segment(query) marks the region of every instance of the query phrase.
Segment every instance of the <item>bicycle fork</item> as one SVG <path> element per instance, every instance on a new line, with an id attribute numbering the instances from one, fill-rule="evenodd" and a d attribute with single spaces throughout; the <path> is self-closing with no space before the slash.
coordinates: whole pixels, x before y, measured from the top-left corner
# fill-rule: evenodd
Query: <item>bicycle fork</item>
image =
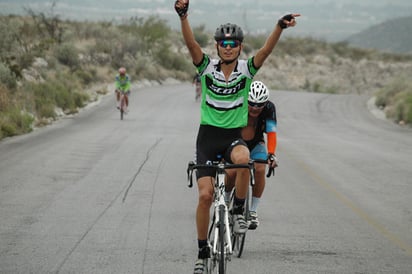
<path id="1" fill-rule="evenodd" d="M 229 222 L 229 215 L 228 209 L 225 203 L 224 196 L 224 182 L 223 184 L 225 175 L 223 174 L 218 174 L 217 182 L 219 183 L 219 189 L 220 195 L 218 195 L 218 200 L 215 201 L 216 205 L 215 207 L 216 224 L 220 226 L 224 225 L 225 229 L 224 238 L 219 240 L 225 242 L 225 249 L 220 252 L 225 252 L 229 261 L 233 252 L 232 247 L 231 236 L 231 232 Z M 219 229 L 215 229 L 213 237 L 214 239 L 212 249 L 213 254 L 218 254 L 218 247 Z M 221 212 L 220 210 L 223 205 L 224 211 L 222 212 L 224 216 L 221 216 Z"/>

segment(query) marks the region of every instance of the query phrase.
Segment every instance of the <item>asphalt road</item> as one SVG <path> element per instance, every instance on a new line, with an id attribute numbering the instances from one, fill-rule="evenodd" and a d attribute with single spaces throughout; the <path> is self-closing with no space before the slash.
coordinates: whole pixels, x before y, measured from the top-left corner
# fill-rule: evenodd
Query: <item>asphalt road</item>
<path id="1" fill-rule="evenodd" d="M 121 122 L 112 95 L 104 97 L 101 103 L 30 134 L 0 141 L 0 273 L 191 273 L 196 254 L 196 235 L 194 219 L 197 191 L 187 187 L 185 170 L 188 161 L 193 158 L 199 115 L 199 104 L 194 101 L 194 87 L 188 84 L 138 89 L 132 96 L 129 114 Z M 233 258 L 228 267 L 231 273 L 412 273 L 412 131 L 374 117 L 366 108 L 366 98 L 355 95 L 330 95 L 280 91 L 271 93 L 278 109 L 278 156 L 280 164 L 275 177 L 269 178 L 259 212 L 261 224 L 258 229 L 247 234 L 245 251 L 241 259 Z"/>

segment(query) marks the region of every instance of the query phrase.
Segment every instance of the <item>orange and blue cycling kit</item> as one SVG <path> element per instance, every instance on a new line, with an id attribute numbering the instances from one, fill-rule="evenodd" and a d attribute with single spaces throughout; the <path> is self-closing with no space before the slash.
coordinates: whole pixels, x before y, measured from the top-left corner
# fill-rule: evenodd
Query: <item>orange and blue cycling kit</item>
<path id="1" fill-rule="evenodd" d="M 262 147 L 260 152 L 264 152 L 266 155 L 264 155 L 265 159 L 268 154 L 266 153 L 275 155 L 277 143 L 277 125 L 276 108 L 273 102 L 268 101 L 257 118 L 257 122 L 255 130 L 254 138 L 250 140 L 246 141 L 249 148 L 252 152 L 255 147 L 265 142 L 264 133 L 268 134 L 267 135 L 267 153 L 266 152 L 266 148 Z"/>

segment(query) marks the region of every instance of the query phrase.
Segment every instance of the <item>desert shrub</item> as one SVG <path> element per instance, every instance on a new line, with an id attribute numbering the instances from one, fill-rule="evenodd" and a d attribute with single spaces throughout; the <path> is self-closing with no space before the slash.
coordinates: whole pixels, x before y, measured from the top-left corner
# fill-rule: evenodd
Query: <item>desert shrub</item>
<path id="1" fill-rule="evenodd" d="M 266 36 L 264 35 L 250 35 L 252 36 L 247 36 L 244 42 L 244 44 L 246 44 L 251 48 L 254 50 L 260 49 L 264 44 L 266 40 Z"/>
<path id="2" fill-rule="evenodd" d="M 408 78 L 402 77 L 397 77 L 388 84 L 378 91 L 377 90 L 376 96 L 376 100 L 375 104 L 379 107 L 386 107 L 387 105 L 391 105 L 395 102 L 393 102 L 395 95 L 412 87 L 412 81 L 410 84 L 409 81 L 411 81 L 406 79 Z"/>
<path id="3" fill-rule="evenodd" d="M 141 38 L 143 39 L 147 46 L 149 48 L 158 43 L 165 40 L 169 37 L 169 33 L 171 30 L 166 21 L 155 16 L 151 16 L 142 22 L 137 29 L 138 33 L 139 33 Z"/>
<path id="4" fill-rule="evenodd" d="M 404 121 L 402 122 L 408 123 L 412 123 L 412 90 L 409 90 L 398 93 L 394 98 L 395 103 L 393 108 L 392 113 L 389 113 L 389 116 L 397 122 Z"/>
<path id="5" fill-rule="evenodd" d="M 154 58 L 156 62 L 157 63 L 163 67 L 167 69 L 173 70 L 186 71 L 190 74 L 193 69 L 193 65 L 189 62 L 188 63 L 187 59 L 182 57 L 182 55 L 174 52 L 170 51 L 170 46 L 166 43 L 161 46 L 158 47 L 154 53 Z"/>
<path id="6" fill-rule="evenodd" d="M 0 134 L 1 138 L 9 137 L 17 135 L 17 130 L 15 126 L 15 125 L 8 123 L 2 119 L 0 121 Z"/>
<path id="7" fill-rule="evenodd" d="M 205 47 L 208 45 L 210 37 L 210 34 L 205 31 L 205 25 L 201 25 L 193 28 L 193 33 L 196 40 L 199 44 L 201 47 Z"/>
<path id="8" fill-rule="evenodd" d="M 62 108 L 67 113 L 77 112 L 77 108 L 82 107 L 89 98 L 86 93 L 83 94 L 77 91 L 77 83 L 71 77 L 66 74 L 57 75 L 57 80 L 50 80 L 43 83 L 32 83 L 30 86 L 30 90 L 34 93 L 35 109 L 38 117 L 52 118 L 56 117 L 54 110 L 56 106 Z"/>
<path id="9" fill-rule="evenodd" d="M 37 99 L 35 100 L 36 108 L 36 113 L 37 117 L 42 118 L 49 118 L 56 119 L 57 116 L 55 112 L 55 107 L 53 103 L 49 101 L 45 102 L 41 102 L 41 101 Z"/>
<path id="10" fill-rule="evenodd" d="M 8 137 L 25 133 L 32 131 L 32 125 L 34 120 L 33 116 L 27 113 L 22 111 L 17 107 L 13 107 L 7 109 L 1 113 L 0 126 L 0 138 Z"/>
<path id="11" fill-rule="evenodd" d="M 75 46 L 71 43 L 63 43 L 56 48 L 56 56 L 59 62 L 73 69 L 77 68 L 78 67 L 80 63 L 78 55 L 78 51 Z"/>
<path id="12" fill-rule="evenodd" d="M 89 85 L 94 82 L 94 80 L 96 76 L 96 71 L 94 70 L 89 70 L 79 69 L 74 72 L 75 76 L 76 77 L 81 80 L 82 84 L 87 85 Z"/>
<path id="13" fill-rule="evenodd" d="M 390 83 L 376 93 L 376 100 L 375 104 L 379 107 L 384 108 L 386 113 L 387 117 L 394 120 L 398 122 L 403 121 L 406 123 L 412 123 L 412 81 L 406 76 L 402 76 L 395 79 Z"/>
<path id="14" fill-rule="evenodd" d="M 2 62 L 0 62 L 0 82 L 9 88 L 12 89 L 16 88 L 17 84 L 15 75 L 14 74 L 6 64 Z"/>
<path id="15" fill-rule="evenodd" d="M 8 89 L 4 86 L 1 83 L 0 85 L 0 112 L 4 111 L 10 104 L 9 93 Z"/>

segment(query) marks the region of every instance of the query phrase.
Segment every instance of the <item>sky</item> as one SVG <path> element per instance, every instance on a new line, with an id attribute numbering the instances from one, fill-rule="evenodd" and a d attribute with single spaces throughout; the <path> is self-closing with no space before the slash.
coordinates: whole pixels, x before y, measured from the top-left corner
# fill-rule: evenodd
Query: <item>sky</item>
<path id="1" fill-rule="evenodd" d="M 267 33 L 271 31 L 278 18 L 287 13 L 301 13 L 297 26 L 288 33 L 292 35 L 319 38 L 331 41 L 340 41 L 371 26 L 396 17 L 412 16 L 412 1 L 408 0 L 311 0 L 289 1 L 259 0 L 209 0 L 205 1 L 197 0 L 190 0 L 189 20 L 193 26 L 203 25 L 212 32 L 218 25 L 228 22 L 238 23 L 246 32 Z M 167 21 L 172 28 L 178 29 L 179 21 L 173 8 L 174 0 L 55 0 L 54 13 L 65 19 L 85 21 L 119 21 L 133 16 L 144 17 L 155 15 Z M 50 12 L 52 0 L 0 0 L 0 14 L 26 14 L 25 9 L 29 8 L 35 11 Z"/>

